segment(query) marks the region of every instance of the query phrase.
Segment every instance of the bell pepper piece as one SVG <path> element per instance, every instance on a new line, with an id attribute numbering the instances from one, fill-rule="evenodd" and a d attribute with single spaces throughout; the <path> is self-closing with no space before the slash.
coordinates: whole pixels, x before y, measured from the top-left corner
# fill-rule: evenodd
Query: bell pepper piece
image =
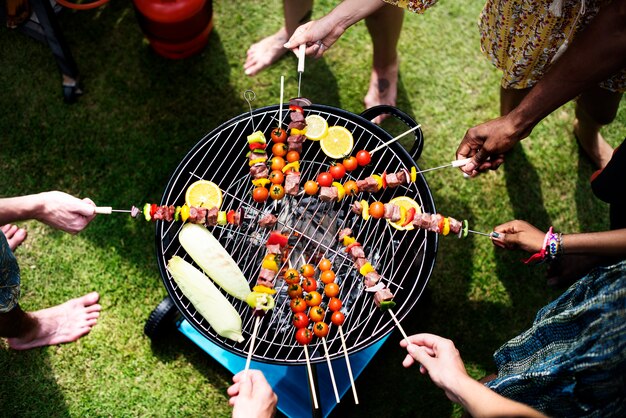
<path id="1" fill-rule="evenodd" d="M 251 142 L 253 143 L 249 143 L 249 146 L 250 150 L 254 151 L 257 150 L 265 150 L 267 146 L 266 143 L 256 142 Z"/>
<path id="2" fill-rule="evenodd" d="M 292 135 L 305 135 L 306 131 L 306 126 L 305 128 L 301 130 L 296 128 L 291 128 L 290 133 Z"/>
<path id="3" fill-rule="evenodd" d="M 369 211 L 369 205 L 367 201 L 363 200 L 361 200 L 360 203 L 362 207 L 362 216 L 364 220 L 369 220 L 370 216 Z"/>
<path id="4" fill-rule="evenodd" d="M 353 242 L 346 246 L 346 247 L 344 251 L 347 253 L 349 253 L 351 249 L 352 248 L 356 246 L 361 246 L 361 244 L 355 240 Z"/>
<path id="5" fill-rule="evenodd" d="M 247 140 L 249 144 L 256 143 L 266 144 L 266 140 L 264 135 L 261 131 L 257 131 L 252 134 L 247 136 Z"/>
<path id="6" fill-rule="evenodd" d="M 276 231 L 272 231 L 269 236 L 267 241 L 267 245 L 280 245 L 278 246 L 283 247 L 287 246 L 288 242 L 288 237 Z"/>
<path id="7" fill-rule="evenodd" d="M 468 230 L 469 232 L 468 226 L 468 222 L 467 220 L 463 220 L 463 226 L 460 232 L 459 233 L 459 238 L 466 238 L 468 235 Z"/>
<path id="8" fill-rule="evenodd" d="M 233 210 L 229 210 L 226 215 L 227 221 L 229 224 L 234 224 L 235 222 L 235 211 Z"/>
<path id="9" fill-rule="evenodd" d="M 275 289 L 262 285 L 255 285 L 253 288 L 253 292 L 263 293 L 272 294 L 276 294 L 277 291 Z"/>
<path id="10" fill-rule="evenodd" d="M 338 193 L 337 200 L 338 202 L 342 200 L 345 195 L 345 189 L 341 183 L 337 182 L 333 182 L 332 185 L 333 186 L 337 188 L 337 195 Z"/>
<path id="11" fill-rule="evenodd" d="M 377 191 L 379 191 L 383 186 L 383 181 L 381 176 L 376 174 L 374 174 L 370 176 L 376 180 L 378 184 Z"/>
<path id="12" fill-rule="evenodd" d="M 299 172 L 300 166 L 299 161 L 294 161 L 292 162 L 287 164 L 282 168 L 282 172 L 285 173 L 290 170 L 292 170 L 296 172 Z"/>
<path id="13" fill-rule="evenodd" d="M 265 292 L 257 292 L 253 291 L 246 297 L 246 301 L 251 308 L 256 309 L 260 309 L 264 311 L 267 311 L 271 309 L 275 306 L 274 298 L 269 294 Z"/>
<path id="14" fill-rule="evenodd" d="M 150 221 L 152 217 L 151 216 L 150 211 L 151 205 L 148 203 L 146 203 L 143 208 L 143 214 L 146 221 Z"/>
<path id="15" fill-rule="evenodd" d="M 180 215 L 181 211 L 181 207 L 179 206 L 178 205 L 175 209 L 174 218 L 175 221 L 179 221 L 181 217 Z"/>
<path id="16" fill-rule="evenodd" d="M 439 221 L 438 224 L 438 233 L 442 233 L 443 231 L 444 226 L 445 222 L 445 218 L 442 217 Z"/>
<path id="17" fill-rule="evenodd" d="M 271 181 L 267 178 L 258 178 L 260 179 L 256 179 L 252 180 L 252 184 L 255 186 L 260 187 L 264 187 L 271 183 Z"/>
<path id="18" fill-rule="evenodd" d="M 289 110 L 291 111 L 295 111 L 300 113 L 304 113 L 303 108 L 299 106 L 295 105 L 289 105 Z"/>
<path id="19" fill-rule="evenodd" d="M 384 300 L 386 301 L 381 301 L 380 304 L 379 308 L 383 311 L 385 311 L 389 309 L 391 309 L 396 306 L 396 303 L 392 300 Z"/>
<path id="20" fill-rule="evenodd" d="M 356 243 L 356 239 L 353 237 L 349 236 L 345 236 L 342 241 L 343 245 L 347 247 L 354 243 Z"/>
<path id="21" fill-rule="evenodd" d="M 364 276 L 365 276 L 369 273 L 375 271 L 375 270 L 371 264 L 370 262 L 366 262 L 359 270 L 360 274 Z"/>
<path id="22" fill-rule="evenodd" d="M 249 166 L 252 167 L 254 165 L 258 163 L 263 163 L 268 159 L 264 157 L 263 158 L 259 158 L 253 159 L 249 161 Z"/>
<path id="23" fill-rule="evenodd" d="M 217 220 L 217 224 L 222 226 L 227 224 L 227 216 L 225 211 L 219 211 L 218 213 Z"/>
<path id="24" fill-rule="evenodd" d="M 279 268 L 279 263 L 276 258 L 276 254 L 267 254 L 264 258 L 262 262 L 262 268 L 270 270 L 276 272 L 278 272 Z"/>
<path id="25" fill-rule="evenodd" d="M 449 217 L 445 217 L 447 218 L 444 218 L 444 225 L 442 230 L 442 234 L 445 236 L 447 236 L 449 234 L 450 230 L 450 224 Z"/>
<path id="26" fill-rule="evenodd" d="M 157 205 L 153 203 L 153 204 L 150 205 L 150 214 L 151 218 L 154 217 L 154 213 L 155 214 L 157 209 Z"/>
<path id="27" fill-rule="evenodd" d="M 406 212 L 406 214 L 404 222 L 403 221 L 402 226 L 406 226 L 411 223 L 414 218 L 416 212 L 415 208 L 409 208 Z"/>
<path id="28" fill-rule="evenodd" d="M 412 168 L 411 166 L 410 176 L 411 182 L 415 182 L 417 177 L 417 170 L 415 166 L 413 166 Z"/>
<path id="29" fill-rule="evenodd" d="M 185 204 L 181 207 L 180 215 L 183 222 L 186 222 L 189 216 L 190 212 L 190 208 Z"/>
<path id="30" fill-rule="evenodd" d="M 381 175 L 382 184 L 382 188 L 386 188 L 387 186 L 386 176 L 386 172 L 387 171 L 383 172 L 382 177 Z"/>

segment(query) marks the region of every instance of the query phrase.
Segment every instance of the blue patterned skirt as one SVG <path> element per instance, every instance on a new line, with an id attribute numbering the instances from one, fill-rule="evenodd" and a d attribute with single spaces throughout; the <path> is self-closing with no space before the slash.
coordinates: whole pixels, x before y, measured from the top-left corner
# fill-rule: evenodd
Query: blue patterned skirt
<path id="1" fill-rule="evenodd" d="M 4 234 L 0 230 L 0 313 L 5 313 L 11 311 L 18 303 L 20 292 L 20 271 L 16 260 L 11 250 Z"/>

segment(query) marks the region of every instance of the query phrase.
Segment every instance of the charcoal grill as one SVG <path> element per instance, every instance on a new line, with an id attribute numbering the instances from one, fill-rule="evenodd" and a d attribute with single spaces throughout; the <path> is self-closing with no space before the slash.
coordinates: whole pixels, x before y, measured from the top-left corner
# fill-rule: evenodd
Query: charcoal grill
<path id="1" fill-rule="evenodd" d="M 376 308 L 371 293 L 365 292 L 362 279 L 337 239 L 337 232 L 344 227 L 351 227 L 357 240 L 363 244 L 366 255 L 395 296 L 395 315 L 399 321 L 408 314 L 423 292 L 434 266 L 438 242 L 437 234 L 423 230 L 399 231 L 383 220 L 365 220 L 349 211 L 350 204 L 356 199 L 387 202 L 397 196 L 406 195 L 416 200 L 424 212 L 436 213 L 434 202 L 426 181 L 419 173 L 416 182 L 372 195 L 363 193 L 356 197 L 346 197 L 341 202 L 327 203 L 301 193 L 297 196 L 288 196 L 277 202 L 255 203 L 251 197 L 251 185 L 246 156 L 248 150 L 246 137 L 258 129 L 269 139 L 272 128 L 277 126 L 279 113 L 283 114 L 282 127 L 288 124 L 288 107 L 274 105 L 243 114 L 224 123 L 202 138 L 185 156 L 172 175 L 166 187 L 161 201 L 161 205 L 183 205 L 186 188 L 199 179 L 211 180 L 220 186 L 224 196 L 221 210 L 244 208 L 245 218 L 241 226 L 209 227 L 212 233 L 233 257 L 252 286 L 256 283 L 269 231 L 258 226 L 258 220 L 266 211 L 278 215 L 279 221 L 275 228 L 289 234 L 293 249 L 287 262 L 296 268 L 305 263 L 314 262 L 322 255 L 332 261 L 346 317 L 343 330 L 349 354 L 362 350 L 386 336 L 396 326 L 391 315 Z M 156 225 L 156 253 L 161 276 L 169 295 L 182 315 L 199 333 L 225 350 L 243 357 L 248 355 L 254 322 L 251 309 L 244 303 L 226 295 L 242 318 L 245 342 L 237 343 L 217 335 L 180 290 L 165 267 L 169 259 L 176 254 L 193 263 L 176 239 L 182 224 L 158 221 Z M 279 278 L 276 283 L 276 307 L 262 320 L 255 342 L 252 360 L 273 364 L 301 365 L 306 362 L 304 351 L 295 340 L 285 283 Z M 391 134 L 369 121 L 379 114 L 388 113 L 402 120 L 411 128 L 418 126 L 415 121 L 395 107 L 379 106 L 358 115 L 333 107 L 315 104 L 305 108 L 305 115 L 317 114 L 325 118 L 330 126 L 339 124 L 352 132 L 355 141 L 353 153 L 361 149 L 371 150 L 393 138 Z M 342 181 L 361 179 L 375 173 L 396 172 L 403 168 L 410 169 L 419 157 L 423 146 L 423 135 L 419 127 L 412 136 L 414 140 L 409 154 L 399 143 L 393 143 L 374 154 L 370 165 L 351 172 Z M 315 142 L 306 141 L 301 156 L 301 184 L 327 169 L 331 162 Z M 330 359 L 344 356 L 338 328 L 331 325 L 327 340 Z M 321 342 L 315 339 L 309 347 L 310 361 L 315 363 L 325 362 L 326 358 Z"/>

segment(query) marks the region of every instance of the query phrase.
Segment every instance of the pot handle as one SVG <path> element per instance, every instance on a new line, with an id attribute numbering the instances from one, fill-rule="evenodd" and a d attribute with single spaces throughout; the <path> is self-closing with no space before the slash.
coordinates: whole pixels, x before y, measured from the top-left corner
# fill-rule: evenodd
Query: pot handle
<path id="1" fill-rule="evenodd" d="M 378 105 L 365 110 L 359 115 L 362 117 L 370 121 L 378 116 L 385 114 L 389 114 L 403 122 L 410 128 L 414 128 L 419 125 L 410 115 L 393 106 L 385 105 Z M 418 128 L 414 133 L 414 142 L 409 152 L 414 161 L 417 161 L 421 155 L 423 148 L 423 134 L 421 128 Z"/>

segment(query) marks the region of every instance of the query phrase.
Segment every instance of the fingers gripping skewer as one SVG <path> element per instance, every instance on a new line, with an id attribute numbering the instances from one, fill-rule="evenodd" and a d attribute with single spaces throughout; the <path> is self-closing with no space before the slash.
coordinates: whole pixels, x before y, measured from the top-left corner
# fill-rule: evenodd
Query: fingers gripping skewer
<path id="1" fill-rule="evenodd" d="M 309 383 L 311 390 L 312 397 L 313 399 L 314 409 L 319 409 L 315 387 L 315 383 L 313 377 L 312 372 L 307 345 L 304 345 L 304 353 L 305 353 L 307 369 L 308 373 Z"/>
<path id="2" fill-rule="evenodd" d="M 342 326 L 338 326 L 339 331 L 343 349 L 344 355 L 346 362 L 352 390 L 355 402 L 355 404 L 359 404 L 358 396 L 356 390 L 354 379 L 349 358 L 345 339 L 343 331 Z"/>
<path id="3" fill-rule="evenodd" d="M 334 374 L 332 366 L 330 359 L 328 348 L 326 341 L 326 338 L 322 338 L 323 347 L 325 351 L 326 358 L 329 371 L 333 388 L 337 403 L 340 403 L 340 398 L 338 392 L 337 386 L 335 381 Z"/>

